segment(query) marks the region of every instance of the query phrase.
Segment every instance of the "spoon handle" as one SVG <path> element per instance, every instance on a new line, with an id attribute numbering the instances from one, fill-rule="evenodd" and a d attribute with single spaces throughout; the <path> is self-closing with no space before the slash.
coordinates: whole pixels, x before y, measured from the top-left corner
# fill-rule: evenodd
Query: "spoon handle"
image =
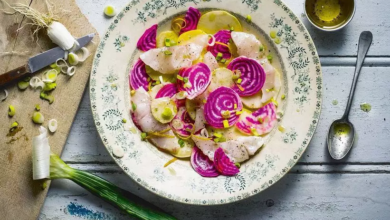
<path id="1" fill-rule="evenodd" d="M 373 37 L 372 33 L 369 31 L 365 31 L 360 34 L 358 49 L 357 60 L 357 61 L 353 80 L 348 100 L 345 112 L 343 116 L 343 119 L 348 119 L 348 117 L 352 103 L 359 75 L 366 55 L 371 45 Z"/>

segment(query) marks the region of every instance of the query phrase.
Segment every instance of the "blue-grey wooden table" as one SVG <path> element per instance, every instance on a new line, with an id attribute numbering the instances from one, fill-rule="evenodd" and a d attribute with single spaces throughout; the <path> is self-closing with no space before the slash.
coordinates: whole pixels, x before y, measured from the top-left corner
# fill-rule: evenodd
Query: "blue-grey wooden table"
<path id="1" fill-rule="evenodd" d="M 88 91 L 84 96 L 66 144 L 62 157 L 71 166 L 89 171 L 105 178 L 153 203 L 181 219 L 381 219 L 390 220 L 390 37 L 390 0 L 356 0 L 357 10 L 353 21 L 345 28 L 338 32 L 326 33 L 311 27 L 303 13 L 303 0 L 285 0 L 286 4 L 304 21 L 315 43 L 320 56 L 323 69 L 324 94 L 322 115 L 316 132 L 308 148 L 298 164 L 280 181 L 264 192 L 241 202 L 221 206 L 205 207 L 182 205 L 159 197 L 140 187 L 118 168 L 106 151 L 96 131 L 91 112 Z M 72 182 L 65 180 L 55 180 L 51 186 L 40 215 L 39 219 L 103 219 L 130 219 L 125 215 Z M 342 117 L 353 75 L 359 34 L 368 29 L 375 36 L 359 80 L 350 119 L 354 124 L 357 131 L 357 141 L 346 160 L 335 162 L 328 156 L 325 141 L 329 126 L 333 120 Z M 102 15 L 104 5 L 113 4 L 118 10 L 130 0 L 76 0 L 80 8 L 102 36 L 111 21 Z M 361 111 L 359 105 L 364 102 L 372 104 L 372 110 L 368 113 Z M 339 104 L 333 105 L 332 100 L 337 100 Z"/>

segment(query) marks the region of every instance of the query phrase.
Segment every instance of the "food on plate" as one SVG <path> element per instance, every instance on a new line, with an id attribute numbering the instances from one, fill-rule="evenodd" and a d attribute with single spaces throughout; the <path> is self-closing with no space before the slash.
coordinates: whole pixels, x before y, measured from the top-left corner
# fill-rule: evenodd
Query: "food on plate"
<path id="1" fill-rule="evenodd" d="M 203 177 L 232 176 L 240 173 L 240 163 L 245 162 L 255 155 L 264 144 L 264 140 L 277 124 L 277 100 L 281 86 L 280 74 L 271 63 L 272 57 L 255 34 L 244 32 L 239 20 L 230 13 L 223 11 L 210 11 L 202 14 L 198 9 L 190 7 L 185 15 L 173 19 L 170 30 L 160 30 L 157 24 L 148 27 L 138 41 L 137 47 L 142 53 L 135 60 L 129 73 L 129 84 L 131 88 L 131 115 L 134 123 L 141 132 L 141 139 L 150 142 L 160 149 L 178 158 L 190 158 L 190 163 L 194 170 Z"/>

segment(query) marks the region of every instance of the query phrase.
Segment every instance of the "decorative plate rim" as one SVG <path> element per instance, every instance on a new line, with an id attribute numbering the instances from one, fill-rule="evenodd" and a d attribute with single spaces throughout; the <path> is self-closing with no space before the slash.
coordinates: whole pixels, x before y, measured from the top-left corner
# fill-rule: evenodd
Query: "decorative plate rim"
<path id="1" fill-rule="evenodd" d="M 317 95 L 316 102 L 316 106 L 313 117 L 313 129 L 306 132 L 306 137 L 300 146 L 302 150 L 296 152 L 292 163 L 285 169 L 283 169 L 284 175 L 279 175 L 277 179 L 270 180 L 268 184 L 260 188 L 260 185 L 250 194 L 231 200 L 226 200 L 223 202 L 207 201 L 193 202 L 184 200 L 184 198 L 170 197 L 169 195 L 160 193 L 155 191 L 152 186 L 143 181 L 137 181 L 135 175 L 130 171 L 123 168 L 119 162 L 121 160 L 115 157 L 114 157 L 107 146 L 107 141 L 101 132 L 98 122 L 98 117 L 96 107 L 93 100 L 90 98 L 91 109 L 95 125 L 99 135 L 99 137 L 110 155 L 118 166 L 135 182 L 149 191 L 166 199 L 184 204 L 193 205 L 200 205 L 204 206 L 211 205 L 220 205 L 232 203 L 246 199 L 262 192 L 280 180 L 298 161 L 300 159 L 307 148 L 318 126 L 318 122 L 321 114 L 323 97 L 322 88 L 322 71 L 317 50 L 313 41 L 307 29 L 300 20 L 285 3 L 280 0 L 269 0 L 286 11 L 287 12 L 291 12 L 289 18 L 297 24 L 301 24 L 302 28 L 301 33 L 304 33 L 307 43 L 313 45 L 312 54 L 314 60 L 317 59 L 318 63 L 313 64 L 316 68 L 316 74 L 317 78 L 315 81 Z M 115 25 L 124 15 L 128 11 L 133 7 L 135 1 L 135 5 L 141 1 L 139 0 L 133 0 L 120 10 L 111 23 L 100 42 L 98 48 L 95 53 L 89 81 L 89 93 L 93 94 L 95 89 L 94 80 L 99 64 L 101 53 L 105 44 L 105 41 L 110 37 L 110 32 L 114 30 L 116 25 Z M 196 5 L 196 0 L 188 0 L 188 2 L 195 2 Z M 256 0 L 256 4 L 261 3 L 261 0 Z M 206 3 L 212 0 L 205 0 Z M 221 2 L 221 0 L 216 0 L 217 2 Z"/>

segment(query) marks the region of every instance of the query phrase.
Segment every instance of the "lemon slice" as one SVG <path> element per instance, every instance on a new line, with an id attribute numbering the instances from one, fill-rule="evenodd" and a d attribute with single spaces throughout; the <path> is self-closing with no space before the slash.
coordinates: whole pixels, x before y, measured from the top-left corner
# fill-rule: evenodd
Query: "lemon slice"
<path id="1" fill-rule="evenodd" d="M 181 45 L 185 45 L 190 43 L 194 43 L 195 40 L 197 40 L 196 36 L 205 35 L 207 34 L 204 31 L 200 30 L 190 30 L 192 31 L 188 31 L 180 35 L 178 39 L 178 44 Z"/>
<path id="2" fill-rule="evenodd" d="M 243 30 L 241 25 L 239 21 L 236 17 L 229 13 L 225 11 L 211 11 L 202 15 L 198 23 L 197 29 L 198 29 L 202 30 L 208 34 L 212 34 L 213 35 L 219 31 L 222 30 L 228 30 L 241 31 Z"/>
<path id="3" fill-rule="evenodd" d="M 168 97 L 162 97 L 164 98 L 153 99 L 151 103 L 151 111 L 154 118 L 158 121 L 165 124 L 165 123 L 169 123 L 174 118 L 177 113 L 177 110 L 176 103 Z"/>
<path id="4" fill-rule="evenodd" d="M 178 36 L 175 32 L 171 31 L 163 31 L 165 32 L 161 32 L 157 37 L 156 44 L 158 48 L 164 47 L 167 46 L 173 46 L 177 44 L 178 40 Z"/>

